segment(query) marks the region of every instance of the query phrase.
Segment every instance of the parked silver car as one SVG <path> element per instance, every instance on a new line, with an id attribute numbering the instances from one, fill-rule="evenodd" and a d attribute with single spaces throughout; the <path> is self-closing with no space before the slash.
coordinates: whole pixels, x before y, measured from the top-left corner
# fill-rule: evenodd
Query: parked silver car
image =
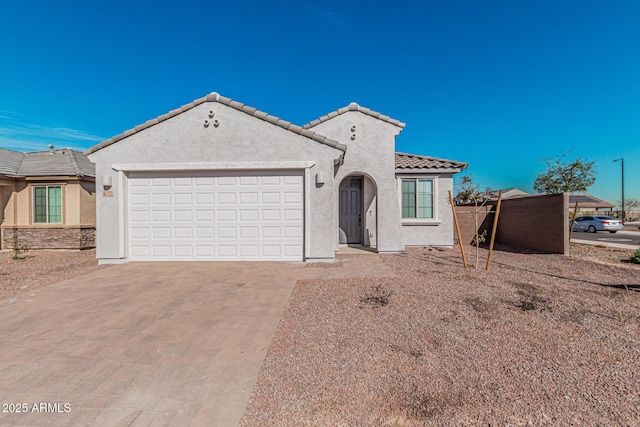
<path id="1" fill-rule="evenodd" d="M 575 219 L 574 231 L 582 230 L 584 232 L 589 232 L 594 233 L 597 231 L 608 231 L 611 233 L 615 233 L 619 230 L 623 230 L 623 224 L 620 220 L 607 216 L 582 216 Z M 573 224 L 570 220 L 570 226 Z"/>

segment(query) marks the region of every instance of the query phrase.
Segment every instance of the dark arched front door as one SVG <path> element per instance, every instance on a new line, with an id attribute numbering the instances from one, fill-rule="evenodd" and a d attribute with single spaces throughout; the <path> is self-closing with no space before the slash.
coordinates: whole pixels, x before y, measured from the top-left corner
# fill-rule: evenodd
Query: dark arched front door
<path id="1" fill-rule="evenodd" d="M 363 182 L 362 177 L 347 177 L 340 183 L 339 216 L 339 226 L 346 236 L 346 244 L 362 244 L 362 238 L 363 234 L 362 229 L 362 212 L 363 208 L 362 187 Z"/>

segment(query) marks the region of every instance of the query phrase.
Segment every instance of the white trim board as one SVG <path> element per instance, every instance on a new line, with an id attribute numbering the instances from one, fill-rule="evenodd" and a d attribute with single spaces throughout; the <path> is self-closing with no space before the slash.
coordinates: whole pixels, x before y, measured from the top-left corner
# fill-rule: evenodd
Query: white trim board
<path id="1" fill-rule="evenodd" d="M 112 169 L 125 172 L 136 171 L 168 171 L 223 170 L 246 170 L 293 169 L 308 169 L 315 165 L 316 161 L 284 161 L 282 162 L 204 162 L 182 163 L 147 163 L 125 164 L 116 164 L 112 165 Z"/>

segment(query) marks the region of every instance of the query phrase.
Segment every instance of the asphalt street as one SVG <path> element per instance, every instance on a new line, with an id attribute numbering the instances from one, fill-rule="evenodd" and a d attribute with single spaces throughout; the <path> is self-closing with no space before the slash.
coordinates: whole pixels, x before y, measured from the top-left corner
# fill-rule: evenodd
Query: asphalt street
<path id="1" fill-rule="evenodd" d="M 574 231 L 572 237 L 571 241 L 578 243 L 603 244 L 619 247 L 622 246 L 627 246 L 630 248 L 637 248 L 640 244 L 640 231 L 630 231 L 622 230 L 613 234 L 606 231 L 601 231 L 593 233 L 578 231 Z"/>

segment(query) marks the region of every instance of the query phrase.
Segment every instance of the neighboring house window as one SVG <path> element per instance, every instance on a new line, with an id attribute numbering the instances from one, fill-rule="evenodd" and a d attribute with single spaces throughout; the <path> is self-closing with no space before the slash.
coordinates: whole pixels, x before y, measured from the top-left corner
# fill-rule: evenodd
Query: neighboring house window
<path id="1" fill-rule="evenodd" d="M 34 186 L 34 223 L 62 223 L 62 201 L 61 186 Z"/>
<path id="2" fill-rule="evenodd" d="M 413 218 L 420 219 L 434 219 L 433 194 L 433 180 L 427 179 L 402 179 L 402 218 L 409 219 Z"/>

